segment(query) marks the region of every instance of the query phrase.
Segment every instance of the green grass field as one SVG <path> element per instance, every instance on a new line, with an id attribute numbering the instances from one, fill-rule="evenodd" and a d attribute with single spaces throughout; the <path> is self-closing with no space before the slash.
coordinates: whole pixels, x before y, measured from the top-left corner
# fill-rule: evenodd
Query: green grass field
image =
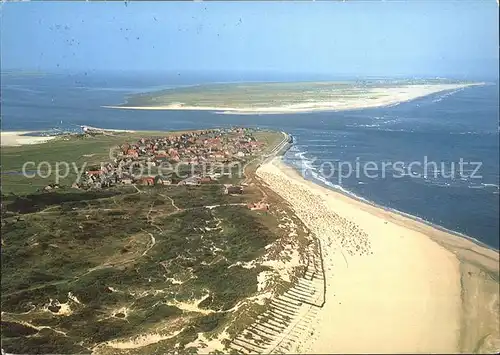
<path id="1" fill-rule="evenodd" d="M 170 132 L 154 131 L 139 131 L 137 132 L 117 133 L 107 136 L 101 135 L 92 137 L 86 136 L 74 136 L 62 137 L 40 144 L 11 147 L 2 147 L 1 153 L 2 175 L 2 191 L 5 195 L 9 193 L 24 194 L 33 192 L 55 182 L 55 175 L 57 162 L 67 162 L 69 166 L 69 174 L 67 178 L 61 180 L 59 184 L 71 186 L 77 176 L 77 172 L 83 168 L 109 161 L 109 150 L 125 142 L 134 142 L 143 137 L 154 137 L 166 135 Z M 45 174 L 51 170 L 52 174 L 47 178 L 43 178 L 37 175 L 33 178 L 28 178 L 22 175 L 22 167 L 27 162 L 34 162 L 26 167 L 29 174 L 38 167 L 40 163 L 45 161 L 50 163 L 50 168 L 45 164 L 41 164 L 41 171 Z M 65 165 L 59 163 L 59 171 L 64 174 L 66 170 Z"/>

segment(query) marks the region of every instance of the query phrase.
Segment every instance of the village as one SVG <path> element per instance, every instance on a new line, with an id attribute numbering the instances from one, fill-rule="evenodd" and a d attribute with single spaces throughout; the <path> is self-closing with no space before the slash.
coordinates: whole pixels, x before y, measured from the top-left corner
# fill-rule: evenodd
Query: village
<path id="1" fill-rule="evenodd" d="M 83 175 L 79 182 L 73 183 L 72 188 L 88 190 L 93 189 L 102 189 L 122 185 L 141 185 L 150 186 L 173 185 L 185 185 L 198 186 L 204 184 L 221 184 L 221 191 L 226 194 L 242 194 L 246 184 L 232 178 L 242 178 L 244 164 L 262 152 L 265 143 L 257 141 L 254 135 L 255 129 L 235 127 L 231 128 L 215 129 L 182 133 L 174 133 L 160 137 L 141 138 L 136 143 L 124 143 L 112 151 L 112 160 L 99 166 L 90 167 Z M 269 207 L 255 204 L 250 209 L 265 209 Z M 49 185 L 45 191 L 58 187 Z M 91 134 L 97 133 L 89 129 L 86 133 Z"/>

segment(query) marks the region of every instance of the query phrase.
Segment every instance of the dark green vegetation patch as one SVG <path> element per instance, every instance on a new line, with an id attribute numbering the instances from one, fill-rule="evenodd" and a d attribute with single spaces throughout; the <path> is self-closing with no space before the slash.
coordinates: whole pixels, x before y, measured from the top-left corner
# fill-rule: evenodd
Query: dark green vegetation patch
<path id="1" fill-rule="evenodd" d="M 214 312 L 207 315 L 195 313 L 189 318 L 191 323 L 182 334 L 191 337 L 198 332 L 210 332 L 227 322 L 227 312 L 239 302 L 257 291 L 257 275 L 263 268 L 246 269 L 232 265 L 239 261 L 250 261 L 264 253 L 264 247 L 275 239 L 270 229 L 247 208 L 240 205 L 242 197 L 223 195 L 218 184 L 198 187 L 181 186 L 163 187 L 141 187 L 141 192 L 131 189 L 91 192 L 57 192 L 4 199 L 5 216 L 2 231 L 2 308 L 8 320 L 1 326 L 5 350 L 11 352 L 25 352 L 35 346 L 50 352 L 66 353 L 77 352 L 84 349 L 75 344 L 83 343 L 85 348 L 89 349 L 99 343 L 155 329 L 161 324 L 185 315 L 186 311 L 172 305 L 177 301 L 184 302 L 205 297 L 197 307 Z M 53 314 L 60 309 L 59 303 L 68 303 L 72 313 L 68 315 Z M 33 327 L 21 325 L 23 321 L 36 327 L 45 326 L 43 334 Z M 203 206 L 217 205 L 212 210 Z M 36 332 L 36 338 L 26 338 Z M 75 298 L 79 303 L 70 299 L 69 295 Z"/>

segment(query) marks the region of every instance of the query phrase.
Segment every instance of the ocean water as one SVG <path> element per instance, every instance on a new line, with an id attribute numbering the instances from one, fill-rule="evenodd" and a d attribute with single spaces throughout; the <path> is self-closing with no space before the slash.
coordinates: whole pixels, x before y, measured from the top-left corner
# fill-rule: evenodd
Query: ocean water
<path id="1" fill-rule="evenodd" d="M 282 130 L 294 135 L 295 145 L 285 154 L 285 161 L 313 181 L 391 209 L 412 215 L 456 232 L 465 234 L 498 249 L 499 245 L 499 157 L 498 82 L 493 84 L 440 93 L 390 107 L 350 111 L 271 115 L 221 115 L 213 112 L 193 111 L 143 111 L 108 109 L 100 106 L 122 104 L 126 95 L 148 91 L 214 82 L 253 81 L 284 81 L 285 77 L 250 74 L 246 75 L 194 73 L 190 75 L 167 74 L 157 75 L 146 74 L 136 75 L 96 73 L 92 74 L 28 76 L 8 75 L 2 77 L 2 130 L 34 130 L 73 129 L 82 124 L 106 128 L 145 130 L 177 130 L 239 125 Z M 291 81 L 309 79 L 304 77 L 286 78 Z"/>

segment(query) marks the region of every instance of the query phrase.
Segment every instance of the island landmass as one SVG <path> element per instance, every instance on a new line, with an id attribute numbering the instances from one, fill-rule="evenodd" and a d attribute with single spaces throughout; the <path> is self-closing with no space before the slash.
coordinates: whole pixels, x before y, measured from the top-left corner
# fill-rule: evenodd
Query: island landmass
<path id="1" fill-rule="evenodd" d="M 440 92 L 460 90 L 471 86 L 484 85 L 484 83 L 461 82 L 439 79 L 434 80 L 408 80 L 390 81 L 384 80 L 364 81 L 328 82 L 264 83 L 248 83 L 208 84 L 174 88 L 155 92 L 149 92 L 128 96 L 125 104 L 103 106 L 109 108 L 143 110 L 192 110 L 215 111 L 221 114 L 272 114 L 299 113 L 321 111 L 337 111 L 390 106 Z"/>

